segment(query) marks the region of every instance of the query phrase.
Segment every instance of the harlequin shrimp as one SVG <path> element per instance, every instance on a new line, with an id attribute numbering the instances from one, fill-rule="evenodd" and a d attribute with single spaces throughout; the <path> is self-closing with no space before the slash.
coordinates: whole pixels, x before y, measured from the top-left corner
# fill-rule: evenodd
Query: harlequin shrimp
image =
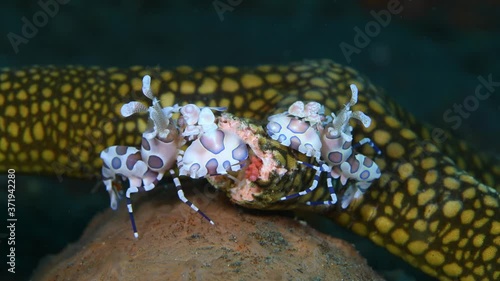
<path id="1" fill-rule="evenodd" d="M 208 107 L 200 108 L 193 104 L 189 104 L 181 108 L 182 119 L 179 120 L 179 124 L 185 122 L 184 136 L 194 140 L 185 151 L 184 155 L 180 157 L 178 163 L 180 175 L 188 175 L 194 179 L 206 176 L 227 174 L 227 171 L 237 171 L 241 169 L 241 165 L 248 157 L 248 148 L 241 138 L 234 133 L 228 130 L 219 129 L 215 122 L 216 120 L 212 110 L 222 111 L 225 108 L 210 108 Z"/>
<path id="2" fill-rule="evenodd" d="M 317 132 L 319 130 L 317 126 L 320 126 L 321 118 L 324 111 L 323 107 L 318 102 L 310 102 L 305 105 L 302 101 L 297 101 L 290 106 L 288 111 L 268 117 L 269 122 L 266 127 L 268 133 L 271 138 L 278 141 L 282 144 L 290 147 L 310 157 L 313 156 L 319 159 L 320 157 L 321 141 Z"/>
<path id="3" fill-rule="evenodd" d="M 347 208 L 352 200 L 358 198 L 368 189 L 372 182 L 381 176 L 380 170 L 373 160 L 353 150 L 363 144 L 369 144 L 378 154 L 382 153 L 369 138 L 362 139 L 359 143 L 352 145 L 352 128 L 349 124 L 350 118 L 359 120 L 366 127 L 370 127 L 371 119 L 361 111 L 351 111 L 350 107 L 357 103 L 358 91 L 357 86 L 351 84 L 352 98 L 337 115 L 331 113 L 331 118 L 324 118 L 321 104 L 313 102 L 308 103 L 305 107 L 303 103 L 299 101 L 292 104 L 287 112 L 271 116 L 267 128 L 268 134 L 274 139 L 281 143 L 309 156 L 315 156 L 320 165 L 316 166 L 300 161 L 299 162 L 317 171 L 310 187 L 298 193 L 285 196 L 280 198 L 281 202 L 311 193 L 318 185 L 321 173 L 327 172 L 327 185 L 331 197 L 330 201 L 310 201 L 305 203 L 309 205 L 331 205 L 337 203 L 337 198 L 332 179 L 340 179 L 341 185 L 346 185 L 349 178 L 353 180 L 345 192 L 341 202 L 342 208 Z"/>
<path id="4" fill-rule="evenodd" d="M 100 153 L 103 161 L 102 175 L 106 189 L 110 195 L 111 208 L 116 210 L 117 206 L 118 193 L 112 183 L 118 175 L 129 180 L 129 186 L 126 191 L 126 201 L 135 238 L 138 237 L 131 200 L 131 194 L 139 192 L 152 190 L 163 177 L 165 172 L 169 170 L 176 188 L 179 199 L 201 215 L 213 225 L 214 222 L 185 197 L 180 181 L 176 176 L 173 167 L 182 153 L 180 149 L 185 142 L 172 118 L 172 114 L 180 110 L 179 106 L 168 107 L 162 108 L 158 99 L 154 97 L 150 87 L 151 77 L 146 75 L 143 79 L 143 94 L 153 101 L 149 108 L 136 101 L 130 102 L 122 106 L 121 113 L 125 118 L 136 113 L 149 112 L 149 127 L 142 135 L 141 151 L 133 147 L 119 146 L 111 146 Z"/>

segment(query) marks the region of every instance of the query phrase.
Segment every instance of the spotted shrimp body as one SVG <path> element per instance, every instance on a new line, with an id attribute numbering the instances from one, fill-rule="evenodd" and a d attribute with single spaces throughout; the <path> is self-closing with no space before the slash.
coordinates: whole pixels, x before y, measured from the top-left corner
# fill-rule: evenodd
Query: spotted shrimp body
<path id="1" fill-rule="evenodd" d="M 351 84 L 352 97 L 349 103 L 336 115 L 332 113 L 330 118 L 317 118 L 318 120 L 327 119 L 332 121 L 325 122 L 324 126 L 316 126 L 316 132 L 320 141 L 319 149 L 321 157 L 316 157 L 320 165 L 316 166 L 307 163 L 299 162 L 305 165 L 316 170 L 316 174 L 310 187 L 298 193 L 282 197 L 280 200 L 287 200 L 308 194 L 314 190 L 317 186 L 321 173 L 327 173 L 327 184 L 331 197 L 329 201 L 315 201 L 305 202 L 309 205 L 331 205 L 337 203 L 337 198 L 333 183 L 333 179 L 340 179 L 341 185 L 346 185 L 349 179 L 352 180 L 344 193 L 341 204 L 343 208 L 347 208 L 353 199 L 359 198 L 370 186 L 373 181 L 381 177 L 380 169 L 374 161 L 366 156 L 355 151 L 354 149 L 364 144 L 368 144 L 373 147 L 377 154 L 381 154 L 381 152 L 369 138 L 362 139 L 359 143 L 352 145 L 352 132 L 353 128 L 349 124 L 349 119 L 356 119 L 360 121 L 364 127 L 369 127 L 371 123 L 371 119 L 361 111 L 352 111 L 350 107 L 357 103 L 358 91 L 356 86 Z"/>
<path id="2" fill-rule="evenodd" d="M 104 163 L 102 171 L 103 179 L 106 189 L 110 195 L 111 205 L 113 209 L 117 208 L 118 193 L 111 183 L 119 175 L 128 179 L 130 184 L 126 191 L 127 205 L 134 235 L 137 239 L 138 234 L 135 222 L 131 200 L 131 194 L 139 192 L 152 190 L 163 177 L 165 172 L 169 171 L 176 187 L 179 199 L 192 208 L 212 224 L 215 223 L 184 196 L 181 184 L 173 169 L 178 159 L 182 154 L 181 148 L 185 141 L 172 118 L 173 113 L 179 112 L 180 107 L 176 105 L 169 107 L 162 108 L 158 99 L 154 97 L 150 87 L 151 79 L 147 74 L 143 79 L 143 94 L 152 100 L 152 106 L 148 107 L 139 102 L 133 101 L 122 106 L 121 113 L 125 118 L 136 113 L 149 112 L 150 126 L 142 135 L 141 151 L 133 147 L 111 146 L 100 153 Z"/>
<path id="3" fill-rule="evenodd" d="M 215 117 L 212 111 L 213 108 L 205 107 L 200 109 L 195 105 L 191 104 L 184 107 L 181 111 L 187 124 L 186 128 L 183 135 L 189 138 L 195 138 L 185 151 L 183 156 L 179 160 L 179 175 L 188 175 L 192 178 L 199 178 L 212 175 L 223 175 L 230 171 L 237 171 L 241 169 L 241 163 L 248 158 L 248 149 L 246 145 L 240 137 L 231 131 L 219 129 L 215 122 Z M 214 108 L 220 110 L 220 108 Z"/>
<path id="4" fill-rule="evenodd" d="M 316 102 L 310 102 L 305 105 L 302 101 L 297 101 L 290 106 L 288 111 L 280 114 L 273 115 L 268 118 L 268 123 L 266 127 L 268 135 L 273 139 L 278 141 L 283 145 L 290 147 L 310 157 L 314 156 L 319 160 L 321 153 L 321 142 L 317 132 L 316 126 L 319 126 L 321 120 L 322 106 Z"/>
<path id="5" fill-rule="evenodd" d="M 127 178 L 130 186 L 142 186 L 142 183 L 144 176 L 148 170 L 147 164 L 142 160 L 140 151 L 134 147 L 120 146 L 111 146 L 102 151 L 100 155 L 103 161 L 102 174 L 103 181 L 110 197 L 110 205 L 113 210 L 117 210 L 119 196 L 118 192 L 113 186 L 113 182 L 117 176 L 121 176 Z"/>
<path id="6" fill-rule="evenodd" d="M 351 107 L 357 103 L 358 93 L 358 88 L 352 83 L 351 88 L 352 96 L 350 102 L 336 115 L 332 113 L 332 122 L 320 131 L 322 144 L 322 156 L 324 160 L 330 167 L 330 175 L 334 178 L 340 178 L 341 185 L 346 185 L 349 178 L 353 180 L 344 194 L 342 201 L 342 207 L 346 208 L 354 198 L 358 198 L 366 191 L 374 180 L 380 178 L 381 174 L 379 167 L 374 161 L 366 156 L 355 151 L 354 148 L 358 147 L 364 144 L 368 144 L 373 147 L 377 154 L 381 154 L 381 152 L 369 138 L 365 138 L 355 145 L 352 145 L 352 132 L 353 128 L 349 124 L 349 119 L 355 119 L 360 121 L 365 128 L 369 127 L 372 121 L 367 115 L 360 111 L 352 111 Z M 327 201 L 322 204 L 335 204 L 336 202 Z"/>

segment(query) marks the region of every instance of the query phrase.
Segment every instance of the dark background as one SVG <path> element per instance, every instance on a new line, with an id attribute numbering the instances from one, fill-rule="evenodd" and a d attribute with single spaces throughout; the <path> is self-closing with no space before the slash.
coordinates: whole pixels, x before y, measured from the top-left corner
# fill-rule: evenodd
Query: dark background
<path id="1" fill-rule="evenodd" d="M 348 61 L 338 46 L 343 42 L 354 46 L 355 26 L 363 30 L 374 18 L 369 11 L 387 10 L 387 1 L 366 0 L 362 1 L 256 1 L 244 0 L 196 1 L 118 0 L 102 1 L 92 0 L 82 1 L 74 0 L 59 5 L 59 10 L 25 43 L 19 45 L 17 54 L 9 41 L 8 34 L 22 35 L 23 16 L 33 23 L 33 15 L 42 10 L 37 1 L 18 0 L 0 2 L 0 67 L 55 64 L 59 65 L 72 64 L 114 66 L 142 65 L 168 67 L 184 64 L 199 66 L 214 64 L 246 65 L 284 63 L 304 59 L 329 58 L 352 67 L 367 75 L 376 84 L 384 87 L 390 96 L 421 120 L 452 131 L 484 150 L 500 155 L 500 147 L 496 144 L 500 133 L 500 87 L 485 101 L 455 130 L 443 118 L 443 113 L 472 94 L 479 83 L 478 77 L 492 75 L 492 81 L 500 81 L 500 1 L 400 1 L 403 11 L 391 17 L 391 21 L 363 48 Z M 29 177 L 18 174 L 17 179 L 17 266 L 18 272 L 13 279 L 27 279 L 42 255 L 58 252 L 64 246 L 78 238 L 89 219 L 98 211 L 107 207 L 108 200 L 102 188 L 95 193 L 90 191 L 96 183 L 69 179 L 59 182 L 56 178 Z M 376 270 L 387 272 L 395 269 L 395 260 L 371 249 L 362 251 Z M 0 280 L 11 280 L 13 275 L 4 276 L 5 242 L 0 229 L 1 260 Z M 417 280 L 425 280 L 420 273 L 402 265 L 402 270 Z M 214 7 L 214 3 L 223 3 L 231 8 L 220 16 Z M 0 176 L 2 181 L 0 195 L 4 203 L 6 176 Z M 323 228 L 338 237 L 342 231 L 328 226 Z M 367 243 L 354 238 L 358 249 Z M 397 276 L 394 280 L 413 280 Z"/>

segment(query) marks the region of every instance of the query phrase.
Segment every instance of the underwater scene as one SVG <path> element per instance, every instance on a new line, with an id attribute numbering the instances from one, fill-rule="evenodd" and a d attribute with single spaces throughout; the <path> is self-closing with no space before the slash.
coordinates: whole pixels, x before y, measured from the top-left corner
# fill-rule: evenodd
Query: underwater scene
<path id="1" fill-rule="evenodd" d="M 0 180 L 0 200 L 3 214 L 0 234 L 1 280 L 493 280 L 500 280 L 500 85 L 500 4 L 495 1 L 424 1 L 410 0 L 308 1 L 190 0 L 182 1 L 130 0 L 14 0 L 0 3 Z"/>

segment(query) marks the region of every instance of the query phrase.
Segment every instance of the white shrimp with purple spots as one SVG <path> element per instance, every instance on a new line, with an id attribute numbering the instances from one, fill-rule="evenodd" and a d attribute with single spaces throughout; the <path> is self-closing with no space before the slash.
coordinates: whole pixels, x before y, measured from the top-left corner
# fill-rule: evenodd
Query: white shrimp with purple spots
<path id="1" fill-rule="evenodd" d="M 118 192 L 112 183 L 118 175 L 129 179 L 129 186 L 126 191 L 126 199 L 134 236 L 138 237 L 131 200 L 131 194 L 139 192 L 152 190 L 161 179 L 166 171 L 170 171 L 180 200 L 192 208 L 212 224 L 215 223 L 185 197 L 180 182 L 173 169 L 179 156 L 183 154 L 180 148 L 185 142 L 172 118 L 173 113 L 177 113 L 180 109 L 178 105 L 162 108 L 158 99 L 154 97 L 150 87 L 151 79 L 147 74 L 143 79 L 143 94 L 152 100 L 152 106 L 148 107 L 139 102 L 133 101 L 122 106 L 121 111 L 122 115 L 126 117 L 136 113 L 149 112 L 150 126 L 142 135 L 141 151 L 133 147 L 113 146 L 108 148 L 101 152 L 101 157 L 104 162 L 102 172 L 104 183 L 111 199 L 111 207 L 116 210 L 118 202 Z"/>
<path id="2" fill-rule="evenodd" d="M 331 205 L 337 203 L 337 197 L 333 186 L 332 179 L 340 179 L 341 185 L 346 185 L 349 179 L 353 180 L 345 192 L 341 204 L 343 208 L 347 208 L 353 199 L 358 198 L 368 189 L 372 182 L 381 176 L 380 169 L 373 160 L 353 150 L 355 148 L 368 143 L 378 154 L 382 153 L 369 138 L 362 139 L 357 145 L 352 145 L 352 128 L 349 124 L 350 119 L 360 120 L 364 127 L 370 127 L 371 119 L 361 111 L 352 111 L 350 107 L 357 103 L 358 91 L 357 86 L 351 84 L 352 97 L 349 103 L 336 115 L 332 112 L 330 121 L 310 128 L 314 128 L 320 142 L 315 148 L 320 152 L 321 157 L 316 157 L 320 165 L 316 166 L 307 163 L 299 162 L 316 170 L 312 186 L 303 191 L 283 197 L 279 200 L 287 200 L 308 194 L 316 189 L 321 173 L 327 172 L 327 184 L 331 197 L 329 201 L 305 202 L 309 205 Z M 292 139 L 298 137 L 293 130 L 283 130 L 282 124 L 289 126 L 294 117 L 286 117 L 290 112 L 294 112 L 294 116 L 301 117 L 312 125 L 328 118 L 308 113 L 302 112 L 303 102 L 296 102 L 290 108 L 288 112 L 272 116 L 268 125 L 268 132 L 273 139 L 277 139 L 283 144 L 296 149 L 291 142 L 280 141 L 280 139 Z M 308 112 L 323 112 L 319 109 Z M 306 138 L 309 143 L 311 138 Z M 290 121 L 283 119 L 290 118 Z M 316 106 L 313 108 L 322 108 Z"/>
<path id="3" fill-rule="evenodd" d="M 268 118 L 269 122 L 266 127 L 268 135 L 273 139 L 278 141 L 283 145 L 290 147 L 310 157 L 313 156 L 319 160 L 321 155 L 321 142 L 317 132 L 318 129 L 316 128 L 321 121 L 322 106 L 316 102 L 310 102 L 305 105 L 302 101 L 297 101 L 290 106 L 288 111 L 280 114 L 273 115 Z"/>
<path id="4" fill-rule="evenodd" d="M 241 138 L 233 132 L 225 130 L 219 129 L 215 122 L 215 117 L 211 108 L 205 107 L 199 110 L 195 110 L 196 105 L 189 104 L 187 107 L 191 113 L 195 113 L 196 116 L 183 114 L 187 125 L 183 135 L 191 138 L 196 135 L 196 138 L 188 147 L 185 151 L 183 156 L 178 163 L 180 175 L 187 175 L 194 179 L 212 175 L 220 175 L 227 174 L 228 171 L 237 171 L 241 169 L 241 165 L 248 157 L 248 148 Z M 186 111 L 181 109 L 181 113 Z"/>
<path id="5" fill-rule="evenodd" d="M 139 150 L 133 147 L 119 146 L 111 146 L 102 151 L 100 155 L 103 161 L 103 166 L 102 171 L 103 181 L 110 196 L 110 205 L 113 210 L 117 210 L 119 194 L 113 186 L 112 182 L 117 176 L 121 176 L 127 178 L 130 186 L 142 186 L 142 179 L 148 168 L 147 164 L 143 161 Z"/>

